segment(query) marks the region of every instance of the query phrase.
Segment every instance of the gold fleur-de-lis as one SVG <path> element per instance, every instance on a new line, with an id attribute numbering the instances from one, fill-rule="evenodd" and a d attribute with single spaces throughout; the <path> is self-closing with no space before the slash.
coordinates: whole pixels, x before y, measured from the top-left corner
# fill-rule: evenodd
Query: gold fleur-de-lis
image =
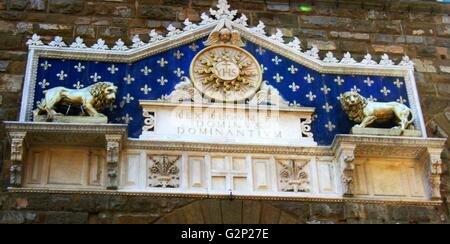
<path id="1" fill-rule="evenodd" d="M 149 66 L 145 66 L 142 70 L 141 68 L 141 72 L 146 76 L 147 76 L 153 71 L 149 68 L 147 67 Z"/>
<path id="2" fill-rule="evenodd" d="M 375 102 L 379 101 L 378 100 L 377 98 L 373 97 L 373 95 L 370 95 L 370 98 L 369 96 L 368 101 Z"/>
<path id="3" fill-rule="evenodd" d="M 293 65 L 291 65 L 288 69 L 288 71 L 292 74 L 296 74 L 298 70 L 298 68 L 297 68 Z"/>
<path id="4" fill-rule="evenodd" d="M 297 92 L 295 91 L 299 90 L 300 87 L 294 82 L 288 87 L 294 92 Z"/>
<path id="5" fill-rule="evenodd" d="M 257 53 L 262 56 L 263 55 L 265 55 L 263 54 L 267 51 L 264 49 L 263 49 L 260 45 L 256 50 Z"/>
<path id="6" fill-rule="evenodd" d="M 193 44 L 189 46 L 190 49 L 194 52 L 195 52 L 200 48 L 197 44 L 193 43 Z"/>
<path id="7" fill-rule="evenodd" d="M 41 68 L 42 66 L 44 70 L 47 70 L 52 67 L 52 63 L 51 65 L 48 61 L 44 61 L 46 62 L 41 63 Z"/>
<path id="8" fill-rule="evenodd" d="M 290 102 L 290 106 L 293 107 L 301 107 L 301 104 L 299 103 L 295 100 L 291 103 Z"/>
<path id="9" fill-rule="evenodd" d="M 274 56 L 276 57 L 272 59 L 272 62 L 276 63 L 274 64 L 277 65 L 278 65 L 282 62 L 282 58 L 281 60 L 278 56 Z"/>
<path id="10" fill-rule="evenodd" d="M 132 97 L 130 93 L 127 93 L 127 95 L 123 97 L 123 101 L 125 101 L 125 103 L 129 104 L 132 103 L 130 102 L 134 100 L 134 99 L 133 95 Z"/>
<path id="11" fill-rule="evenodd" d="M 167 78 L 166 80 L 164 76 L 160 76 L 162 77 L 158 79 L 157 82 L 160 83 L 161 86 L 164 86 L 167 82 L 168 84 L 168 82 Z"/>
<path id="12" fill-rule="evenodd" d="M 43 89 L 44 89 L 51 84 L 49 82 L 48 83 L 46 79 L 42 79 L 44 80 L 38 83 L 42 88 Z"/>
<path id="13" fill-rule="evenodd" d="M 310 74 L 306 74 L 308 75 L 304 77 L 304 80 L 308 82 L 307 83 L 311 84 L 315 79 L 315 78 L 310 75 Z"/>
<path id="14" fill-rule="evenodd" d="M 321 107 L 328 113 L 333 109 L 333 105 L 332 107 L 328 102 L 323 106 Z"/>
<path id="15" fill-rule="evenodd" d="M 77 72 L 81 73 L 85 68 L 86 67 L 82 65 L 80 61 L 78 64 L 73 67 L 77 70 Z"/>
<path id="16" fill-rule="evenodd" d="M 127 81 L 125 82 L 129 85 L 136 80 L 135 79 L 134 77 L 133 77 L 129 74 L 122 80 Z"/>
<path id="17" fill-rule="evenodd" d="M 318 97 L 311 92 L 313 91 L 310 91 L 306 96 L 311 102 L 315 100 L 315 99 Z"/>
<path id="18" fill-rule="evenodd" d="M 391 92 L 388 88 L 384 86 L 382 90 L 379 91 L 383 94 L 385 95 L 383 96 L 388 96 Z"/>
<path id="19" fill-rule="evenodd" d="M 397 102 L 402 103 L 400 104 L 404 104 L 408 101 L 405 99 L 404 99 L 401 95 L 398 100 L 397 98 Z"/>
<path id="20" fill-rule="evenodd" d="M 261 69 L 262 73 L 264 73 L 269 69 L 263 64 L 261 64 Z"/>
<path id="21" fill-rule="evenodd" d="M 94 73 L 94 75 L 91 75 L 90 78 L 93 79 L 94 82 L 96 82 L 100 80 L 101 79 L 103 78 L 99 75 L 97 74 L 99 73 Z"/>
<path id="22" fill-rule="evenodd" d="M 114 64 L 109 67 L 108 68 L 107 70 L 112 74 L 114 74 L 119 70 Z"/>
<path id="23" fill-rule="evenodd" d="M 174 71 L 174 75 L 175 74 L 178 76 L 176 77 L 180 77 L 186 73 L 180 68 L 176 68 L 178 69 Z"/>
<path id="24" fill-rule="evenodd" d="M 79 90 L 84 87 L 83 83 L 82 85 L 80 81 L 76 81 L 78 82 L 72 86 L 77 89 L 78 90 Z"/>
<path id="25" fill-rule="evenodd" d="M 336 126 L 330 121 L 326 124 L 325 123 L 325 127 L 330 131 L 328 132 L 333 132 L 335 130 Z"/>
<path id="26" fill-rule="evenodd" d="M 399 79 L 397 79 L 393 84 L 399 88 L 400 88 L 405 84 Z"/>
<path id="27" fill-rule="evenodd" d="M 132 120 L 133 122 L 133 117 L 131 117 L 128 113 L 120 119 L 122 119 L 122 121 L 123 121 L 127 124 L 129 124 Z"/>
<path id="28" fill-rule="evenodd" d="M 146 95 L 147 95 L 152 91 L 152 87 L 151 89 L 147 84 L 145 86 L 141 88 L 141 91 Z"/>
<path id="29" fill-rule="evenodd" d="M 284 77 L 282 76 L 278 73 L 272 78 L 278 83 L 280 83 L 283 79 L 284 81 Z"/>
<path id="30" fill-rule="evenodd" d="M 165 60 L 165 58 L 162 58 L 156 62 L 163 68 L 169 63 L 167 62 L 169 61 Z"/>
<path id="31" fill-rule="evenodd" d="M 62 69 L 60 72 L 61 73 L 59 73 L 55 76 L 59 77 L 59 79 L 60 81 L 64 81 L 68 76 Z"/>
<path id="32" fill-rule="evenodd" d="M 337 86 L 342 86 L 343 82 L 344 84 L 345 82 L 346 81 L 339 76 L 338 75 L 336 79 L 334 79 L 334 83 L 335 82 L 339 85 Z"/>
<path id="33" fill-rule="evenodd" d="M 184 56 L 184 52 L 183 54 L 180 50 L 177 50 L 174 54 L 175 57 L 179 60 Z"/>
<path id="34" fill-rule="evenodd" d="M 374 81 L 369 78 L 371 77 L 367 77 L 367 78 L 368 79 L 364 80 L 364 83 L 368 84 L 366 85 L 370 87 L 374 84 Z"/>
<path id="35" fill-rule="evenodd" d="M 331 93 L 331 89 L 326 85 L 324 85 L 321 89 L 321 90 L 326 96 L 330 91 Z"/>
<path id="36" fill-rule="evenodd" d="M 361 88 L 360 90 L 356 85 L 350 90 L 353 92 L 359 92 L 357 93 L 361 92 Z"/>

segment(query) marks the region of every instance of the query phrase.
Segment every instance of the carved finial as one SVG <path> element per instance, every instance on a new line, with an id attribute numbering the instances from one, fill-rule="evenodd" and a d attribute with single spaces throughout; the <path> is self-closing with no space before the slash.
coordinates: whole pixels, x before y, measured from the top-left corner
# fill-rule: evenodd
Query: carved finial
<path id="1" fill-rule="evenodd" d="M 38 35 L 37 34 L 33 34 L 32 38 L 29 40 L 28 40 L 26 44 L 29 46 L 42 46 L 45 44 L 41 41 L 41 37 Z"/>
<path id="2" fill-rule="evenodd" d="M 116 44 L 112 49 L 112 50 L 121 51 L 125 51 L 129 49 L 121 39 L 119 39 L 116 43 Z"/>
<path id="3" fill-rule="evenodd" d="M 199 26 L 193 23 L 187 18 L 184 22 L 185 27 L 184 28 L 183 30 L 186 31 L 190 31 L 195 29 Z"/>
<path id="4" fill-rule="evenodd" d="M 393 61 L 391 60 L 390 59 L 388 55 L 387 54 L 383 54 L 381 57 L 380 63 L 378 64 L 383 65 L 394 65 Z"/>
<path id="5" fill-rule="evenodd" d="M 227 0 L 219 0 L 217 6 L 218 10 L 210 9 L 210 12 L 212 16 L 213 16 L 218 20 L 219 20 L 223 19 L 232 21 L 235 17 L 237 14 L 237 10 L 230 10 L 230 7 L 232 6 L 229 5 Z"/>
<path id="6" fill-rule="evenodd" d="M 215 20 L 213 19 L 205 13 L 202 13 L 201 17 L 202 21 L 201 21 L 200 25 L 205 25 L 210 24 L 215 22 Z"/>
<path id="7" fill-rule="evenodd" d="M 87 48 L 86 44 L 85 44 L 83 39 L 80 37 L 78 37 L 76 38 L 74 43 L 72 43 L 70 47 L 72 48 L 76 48 L 83 49 Z"/>
<path id="8" fill-rule="evenodd" d="M 157 31 L 153 29 L 149 34 L 150 38 L 150 43 L 151 43 L 163 40 L 164 38 L 163 36 L 156 32 Z"/>
<path id="9" fill-rule="evenodd" d="M 326 53 L 326 56 L 323 61 L 326 63 L 331 63 L 335 64 L 340 62 L 339 61 L 337 58 L 335 58 L 333 53 L 329 51 L 329 52 Z"/>
<path id="10" fill-rule="evenodd" d="M 357 61 L 353 59 L 351 54 L 349 53 L 351 52 L 347 52 L 346 54 L 345 52 L 343 59 L 339 62 L 342 64 L 356 64 L 357 62 Z"/>
<path id="11" fill-rule="evenodd" d="M 97 43 L 92 46 L 92 49 L 104 50 L 108 50 L 109 48 L 106 44 L 106 42 L 102 39 L 98 39 Z"/>
<path id="12" fill-rule="evenodd" d="M 135 35 L 132 39 L 133 44 L 132 45 L 131 47 L 134 48 L 138 48 L 142 47 L 146 45 L 140 38 L 139 35 Z"/>
<path id="13" fill-rule="evenodd" d="M 235 20 L 234 23 L 239 24 L 245 27 L 249 26 L 248 25 L 248 19 L 246 15 L 244 14 L 242 14 L 240 18 Z"/>
<path id="14" fill-rule="evenodd" d="M 56 36 L 53 41 L 49 44 L 49 46 L 56 47 L 66 47 L 67 45 L 63 42 L 63 38 L 59 36 Z"/>
<path id="15" fill-rule="evenodd" d="M 305 52 L 305 54 L 315 59 L 320 59 L 319 52 L 319 50 L 317 46 L 316 45 L 312 45 L 312 48 L 309 50 Z"/>
<path id="16" fill-rule="evenodd" d="M 283 36 L 284 36 L 281 30 L 279 29 L 277 29 L 276 33 L 271 36 L 270 35 L 270 39 L 271 39 L 277 42 L 285 44 L 284 43 Z"/>
<path id="17" fill-rule="evenodd" d="M 258 34 L 265 35 L 266 35 L 266 31 L 265 30 L 266 27 L 264 23 L 265 22 L 259 21 L 259 24 L 255 27 L 251 28 L 252 31 Z"/>
<path id="18" fill-rule="evenodd" d="M 298 51 L 301 51 L 301 42 L 296 36 L 293 41 L 287 44 L 287 46 L 292 47 L 290 48 L 294 49 Z"/>
<path id="19" fill-rule="evenodd" d="M 167 27 L 168 32 L 167 37 L 173 37 L 182 33 L 182 31 L 178 29 L 171 24 Z"/>
<path id="20" fill-rule="evenodd" d="M 405 55 L 402 59 L 402 61 L 398 64 L 401 66 L 414 66 L 414 62 L 411 60 L 410 60 L 409 56 Z"/>
<path id="21" fill-rule="evenodd" d="M 361 64 L 368 65 L 374 65 L 378 64 L 373 60 L 372 61 L 372 57 L 369 53 L 365 55 L 363 61 L 362 59 Z"/>

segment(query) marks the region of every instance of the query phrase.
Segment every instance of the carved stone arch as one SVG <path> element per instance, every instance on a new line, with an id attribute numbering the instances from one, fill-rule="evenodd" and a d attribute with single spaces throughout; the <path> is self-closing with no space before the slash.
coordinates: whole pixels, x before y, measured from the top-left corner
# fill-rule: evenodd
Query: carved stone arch
<path id="1" fill-rule="evenodd" d="M 204 200 L 196 201 L 183 207 L 179 208 L 155 221 L 156 224 L 295 224 L 303 222 L 299 217 L 280 208 L 275 207 L 268 203 L 257 201 L 225 200 L 214 200 Z"/>

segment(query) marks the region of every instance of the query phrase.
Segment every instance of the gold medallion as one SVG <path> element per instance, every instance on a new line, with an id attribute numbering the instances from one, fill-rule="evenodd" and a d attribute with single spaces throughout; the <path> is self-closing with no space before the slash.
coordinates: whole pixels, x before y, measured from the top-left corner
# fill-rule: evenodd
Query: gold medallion
<path id="1" fill-rule="evenodd" d="M 232 102 L 245 100 L 253 96 L 260 88 L 262 81 L 262 73 L 260 65 L 256 59 L 251 54 L 239 47 L 230 45 L 223 44 L 221 45 L 215 45 L 204 49 L 196 56 L 192 62 L 190 72 L 192 82 L 196 88 L 210 98 L 220 101 Z"/>

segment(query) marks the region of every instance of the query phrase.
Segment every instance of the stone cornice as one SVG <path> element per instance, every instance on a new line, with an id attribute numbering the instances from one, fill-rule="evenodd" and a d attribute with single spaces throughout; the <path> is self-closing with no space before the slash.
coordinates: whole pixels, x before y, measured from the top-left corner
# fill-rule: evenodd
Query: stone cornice
<path id="1" fill-rule="evenodd" d="M 95 190 L 90 191 L 88 190 L 61 190 L 43 189 L 21 188 L 8 188 L 8 192 L 13 193 L 51 194 L 68 194 L 91 195 L 118 196 L 131 197 L 142 197 L 173 198 L 211 199 L 255 200 L 272 201 L 283 201 L 306 202 L 340 203 L 378 204 L 389 205 L 399 205 L 403 206 L 407 205 L 414 206 L 441 206 L 443 202 L 441 201 L 430 201 L 410 199 L 399 200 L 393 199 L 377 199 L 334 197 L 295 197 L 273 196 L 241 195 L 240 194 L 231 196 L 228 194 L 206 194 L 198 193 L 200 194 L 186 193 L 168 193 L 146 192 L 109 191 Z"/>
<path id="2" fill-rule="evenodd" d="M 229 144 L 200 143 L 182 142 L 167 142 L 145 141 L 129 139 L 126 145 L 127 149 L 159 150 L 166 151 L 181 151 L 204 152 L 236 153 L 246 153 L 269 154 L 281 154 L 298 155 L 321 156 L 333 156 L 332 151 L 327 147 L 291 147 L 281 146 L 259 145 Z"/>
<path id="3" fill-rule="evenodd" d="M 24 131 L 32 133 L 64 133 L 69 134 L 73 133 L 78 134 L 117 134 L 124 135 L 126 138 L 128 125 L 108 124 L 80 124 L 58 123 L 47 123 L 27 122 L 23 122 L 5 121 L 4 123 L 6 131 L 11 132 Z"/>

